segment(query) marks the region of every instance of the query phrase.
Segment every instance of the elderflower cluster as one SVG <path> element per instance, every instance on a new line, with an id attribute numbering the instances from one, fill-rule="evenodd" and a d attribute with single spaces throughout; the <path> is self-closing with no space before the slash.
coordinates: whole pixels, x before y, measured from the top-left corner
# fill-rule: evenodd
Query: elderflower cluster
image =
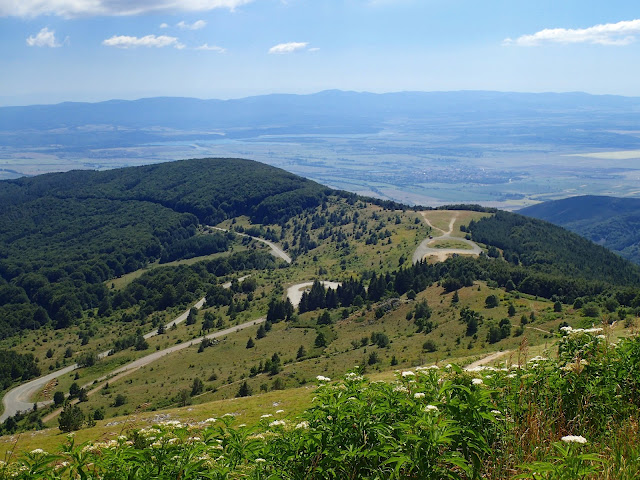
<path id="1" fill-rule="evenodd" d="M 569 335 L 585 333 L 599 333 L 603 331 L 603 329 L 599 327 L 596 327 L 587 329 L 579 328 L 575 328 L 575 329 L 569 326 L 564 326 L 559 329 L 561 330 L 565 333 Z"/>
<path id="2" fill-rule="evenodd" d="M 564 436 L 560 439 L 564 442 L 569 443 L 574 443 L 585 444 L 588 442 L 587 441 L 583 436 L 567 435 L 568 436 Z"/>

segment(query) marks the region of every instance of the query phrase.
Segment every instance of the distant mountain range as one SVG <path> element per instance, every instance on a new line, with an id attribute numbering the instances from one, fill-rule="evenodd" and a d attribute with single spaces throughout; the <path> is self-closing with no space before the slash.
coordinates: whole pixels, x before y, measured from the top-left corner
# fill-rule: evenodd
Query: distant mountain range
<path id="1" fill-rule="evenodd" d="M 519 210 L 521 214 L 547 221 L 566 228 L 610 249 L 635 263 L 640 265 L 640 198 L 620 198 L 604 196 L 578 196 L 560 200 L 546 202 Z"/>
<path id="2" fill-rule="evenodd" d="M 580 93 L 511 93 L 480 91 L 438 92 L 405 92 L 378 94 L 332 90 L 307 95 L 275 94 L 228 100 L 209 100 L 161 97 L 131 101 L 115 100 L 97 103 L 68 103 L 0 108 L 0 132 L 6 145 L 51 144 L 51 135 L 33 135 L 37 132 L 59 135 L 72 132 L 77 136 L 87 135 L 96 140 L 102 134 L 107 141 L 116 131 L 121 142 L 130 143 L 132 131 L 147 130 L 147 139 L 166 138 L 172 133 L 165 130 L 198 131 L 200 139 L 203 133 L 219 133 L 231 138 L 248 138 L 259 134 L 334 133 L 373 133 L 387 127 L 411 131 L 423 129 L 428 125 L 430 131 L 438 131 L 444 126 L 463 121 L 473 130 L 471 124 L 479 121 L 484 133 L 490 125 L 506 133 L 531 137 L 532 129 L 551 122 L 557 127 L 569 121 L 573 124 L 572 132 L 563 132 L 564 137 L 578 136 L 584 142 L 584 130 L 601 129 L 602 123 L 620 128 L 636 124 L 640 98 L 603 95 L 597 96 Z M 637 146 L 640 142 L 637 137 L 617 132 L 611 136 Z M 135 143 L 145 139 L 136 134 Z"/>

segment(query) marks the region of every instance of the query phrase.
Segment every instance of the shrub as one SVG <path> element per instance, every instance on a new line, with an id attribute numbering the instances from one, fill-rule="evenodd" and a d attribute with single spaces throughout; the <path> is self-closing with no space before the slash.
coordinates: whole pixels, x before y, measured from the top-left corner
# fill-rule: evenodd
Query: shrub
<path id="1" fill-rule="evenodd" d="M 424 342 L 423 346 L 423 350 L 427 352 L 432 352 L 430 353 L 437 351 L 437 344 L 431 339 L 429 339 Z"/>

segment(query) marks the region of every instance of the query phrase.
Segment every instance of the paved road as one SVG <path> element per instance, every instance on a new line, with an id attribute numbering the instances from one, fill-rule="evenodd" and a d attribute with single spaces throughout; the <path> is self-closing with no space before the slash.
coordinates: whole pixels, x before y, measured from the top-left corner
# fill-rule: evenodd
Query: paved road
<path id="1" fill-rule="evenodd" d="M 5 394 L 3 401 L 5 409 L 0 418 L 0 422 L 20 411 L 30 410 L 33 406 L 33 402 L 29 400 L 48 383 L 52 380 L 76 369 L 78 365 L 74 364 L 16 387 Z M 120 374 L 128 370 L 136 369 L 149 364 L 164 356 L 200 343 L 205 338 L 211 339 L 218 338 L 261 323 L 267 319 L 263 317 L 253 320 L 185 342 L 171 346 L 163 350 L 157 351 L 133 361 L 114 370 L 97 380 L 99 382 L 105 380 L 109 377 Z M 189 313 L 189 309 L 167 325 L 184 321 Z M 38 402 L 39 407 L 49 405 L 51 401 Z M 100 354 L 101 358 L 108 355 L 108 351 Z M 205 299 L 201 299 L 198 304 L 202 305 Z M 157 334 L 157 331 L 151 333 Z"/>
<path id="2" fill-rule="evenodd" d="M 34 402 L 30 399 L 41 390 L 51 381 L 78 368 L 78 364 L 73 364 L 18 386 L 7 392 L 3 398 L 4 411 L 0 417 L 0 422 L 2 422 L 19 411 L 31 410 Z M 174 324 L 178 324 L 186 320 L 190 310 L 190 308 L 180 315 L 166 324 L 165 326 L 166 330 Z M 98 353 L 98 358 L 102 359 L 108 356 L 111 349 Z M 143 336 L 147 339 L 157 335 L 157 328 Z M 204 296 L 193 307 L 200 309 L 205 303 Z M 38 402 L 39 407 L 46 405 L 51 402 Z"/>
<path id="3" fill-rule="evenodd" d="M 478 256 L 482 251 L 480 247 L 473 241 L 457 237 L 450 237 L 453 231 L 453 227 L 458 217 L 457 213 L 453 213 L 455 215 L 451 218 L 448 231 L 446 232 L 432 225 L 423 213 L 424 221 L 434 230 L 440 231 L 443 234 L 434 238 L 428 238 L 422 241 L 414 252 L 412 260 L 415 264 L 428 256 L 432 256 L 436 257 L 438 261 L 444 261 L 448 256 L 453 254 Z M 437 241 L 446 240 L 449 239 L 468 244 L 472 248 L 468 249 L 444 248 L 433 248 L 428 246 Z"/>
<path id="4" fill-rule="evenodd" d="M 251 238 L 268 246 L 269 246 L 272 251 L 273 255 L 274 255 L 282 259 L 289 264 L 293 263 L 291 257 L 284 252 L 279 246 L 272 242 L 262 238 L 256 237 L 243 233 L 232 231 L 231 233 L 237 235 Z M 218 227 L 208 226 L 208 228 L 216 230 L 226 232 L 230 230 Z"/>

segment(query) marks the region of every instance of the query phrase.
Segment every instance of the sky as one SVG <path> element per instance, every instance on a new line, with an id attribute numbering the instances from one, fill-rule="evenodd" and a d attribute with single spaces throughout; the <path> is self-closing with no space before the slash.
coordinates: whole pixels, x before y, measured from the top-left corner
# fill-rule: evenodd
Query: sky
<path id="1" fill-rule="evenodd" d="M 310 93 L 330 89 L 377 92 L 410 91 L 490 90 L 526 92 L 578 92 L 640 96 L 640 11 L 637 0 L 353 0 L 0 0 L 0 106 L 167 96 L 228 99 L 272 93 Z"/>

